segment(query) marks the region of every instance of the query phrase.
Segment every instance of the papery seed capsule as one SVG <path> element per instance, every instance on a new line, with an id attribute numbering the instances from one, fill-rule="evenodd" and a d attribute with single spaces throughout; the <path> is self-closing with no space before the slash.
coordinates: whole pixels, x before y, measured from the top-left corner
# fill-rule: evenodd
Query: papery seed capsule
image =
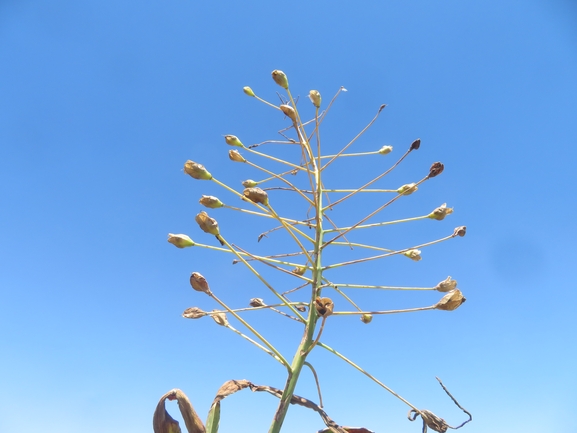
<path id="1" fill-rule="evenodd" d="M 436 290 L 440 292 L 448 292 L 456 288 L 457 284 L 457 281 L 452 279 L 449 275 L 446 279 L 438 283 L 434 288 Z"/>
<path id="2" fill-rule="evenodd" d="M 316 90 L 311 90 L 309 93 L 309 97 L 311 101 L 316 108 L 320 108 L 322 98 L 321 97 L 320 93 Z"/>
<path id="3" fill-rule="evenodd" d="M 466 233 L 466 226 L 461 226 L 454 229 L 453 237 L 456 236 L 464 237 Z"/>
<path id="4" fill-rule="evenodd" d="M 243 92 L 249 96 L 254 97 L 255 97 L 255 93 L 253 91 L 249 86 L 245 86 L 244 88 L 243 86 Z"/>
<path id="5" fill-rule="evenodd" d="M 421 140 L 419 139 L 417 139 L 413 141 L 410 146 L 410 151 L 414 150 L 418 150 L 420 146 L 421 142 Z"/>
<path id="6" fill-rule="evenodd" d="M 428 218 L 434 219 L 439 221 L 444 219 L 447 215 L 449 215 L 453 212 L 453 208 L 447 208 L 446 203 L 445 203 L 433 210 L 428 216 Z"/>
<path id="7" fill-rule="evenodd" d="M 174 245 L 179 248 L 184 248 L 194 246 L 195 244 L 190 237 L 184 234 L 173 234 L 169 233 L 168 236 L 168 242 Z"/>
<path id="8" fill-rule="evenodd" d="M 285 104 L 283 104 L 279 107 L 283 113 L 292 120 L 296 122 L 296 112 L 292 106 Z"/>
<path id="9" fill-rule="evenodd" d="M 275 82 L 277 84 L 285 89 L 288 89 L 288 79 L 285 73 L 279 70 L 274 70 L 272 73 L 272 77 Z"/>
<path id="10" fill-rule="evenodd" d="M 213 209 L 222 207 L 225 205 L 216 197 L 203 195 L 199 201 L 199 203 L 208 208 L 209 208 Z"/>
<path id="11" fill-rule="evenodd" d="M 368 324 L 372 321 L 373 317 L 371 314 L 367 313 L 361 315 L 360 319 L 363 323 Z"/>
<path id="12" fill-rule="evenodd" d="M 467 300 L 459 289 L 455 289 L 446 293 L 440 301 L 435 305 L 435 309 L 450 311 L 457 309 L 461 305 Z"/>
<path id="13" fill-rule="evenodd" d="M 249 305 L 252 307 L 262 307 L 266 306 L 262 298 L 252 298 L 250 301 Z"/>
<path id="14" fill-rule="evenodd" d="M 295 267 L 291 272 L 294 274 L 301 276 L 306 272 L 307 268 L 305 267 Z"/>
<path id="15" fill-rule="evenodd" d="M 211 291 L 209 287 L 208 283 L 206 280 L 201 274 L 197 272 L 193 272 L 190 277 L 190 283 L 192 287 L 194 290 L 206 293 L 207 295 L 211 295 Z"/>
<path id="16" fill-rule="evenodd" d="M 236 162 L 246 162 L 246 159 L 236 150 L 229 150 L 229 159 Z"/>
<path id="17" fill-rule="evenodd" d="M 331 315 L 333 313 L 334 305 L 333 301 L 329 298 L 323 298 L 317 297 L 315 301 L 315 307 L 320 317 L 327 317 Z"/>
<path id="18" fill-rule="evenodd" d="M 225 135 L 225 141 L 228 145 L 240 147 L 244 147 L 243 143 L 237 137 L 233 135 Z"/>
<path id="19" fill-rule="evenodd" d="M 417 249 L 410 249 L 402 254 L 414 261 L 419 261 L 422 259 L 421 255 L 421 251 Z"/>
<path id="20" fill-rule="evenodd" d="M 195 179 L 204 180 L 208 180 L 212 179 L 212 175 L 205 168 L 202 164 L 196 163 L 190 160 L 187 160 L 184 166 L 184 172 L 189 175 Z"/>
<path id="21" fill-rule="evenodd" d="M 207 313 L 205 312 L 201 309 L 197 307 L 190 307 L 185 310 L 182 314 L 183 317 L 186 318 L 192 319 L 196 319 L 204 317 Z"/>
<path id="22" fill-rule="evenodd" d="M 393 146 L 387 145 L 386 145 L 379 149 L 378 153 L 382 155 L 385 155 L 393 151 Z"/>
<path id="23" fill-rule="evenodd" d="M 208 216 L 207 212 L 202 211 L 196 215 L 195 220 L 203 231 L 207 233 L 215 235 L 219 235 L 219 229 L 218 224 L 216 220 Z"/>
<path id="24" fill-rule="evenodd" d="M 435 177 L 439 175 L 443 172 L 444 168 L 444 165 L 440 162 L 434 162 L 430 168 L 430 171 L 428 177 L 431 178 Z"/>
<path id="25" fill-rule="evenodd" d="M 411 184 L 407 184 L 403 185 L 396 190 L 397 193 L 401 194 L 406 196 L 411 194 L 418 190 L 418 188 L 415 183 L 409 183 Z"/>
<path id="26" fill-rule="evenodd" d="M 268 206 L 269 202 L 267 193 L 260 188 L 256 187 L 251 188 L 247 188 L 243 191 L 243 195 L 250 200 L 255 203 L 259 203 Z"/>
<path id="27" fill-rule="evenodd" d="M 229 324 L 225 313 L 223 312 L 218 312 L 218 310 L 212 310 L 211 315 L 211 316 L 218 325 L 223 326 L 229 326 Z"/>

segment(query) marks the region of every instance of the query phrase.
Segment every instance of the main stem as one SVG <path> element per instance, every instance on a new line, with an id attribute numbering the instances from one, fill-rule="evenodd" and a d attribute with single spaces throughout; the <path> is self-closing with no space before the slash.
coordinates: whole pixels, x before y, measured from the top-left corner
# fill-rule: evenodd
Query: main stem
<path id="1" fill-rule="evenodd" d="M 318 316 L 315 306 L 315 298 L 320 295 L 318 287 L 322 285 L 322 263 L 321 259 L 322 251 L 321 247 L 323 242 L 324 233 L 323 226 L 322 188 L 320 168 L 321 167 L 317 166 L 314 175 L 316 187 L 315 193 L 316 223 L 316 232 L 313 256 L 313 278 L 311 298 L 309 306 L 309 314 L 302 339 L 294 356 L 280 402 L 269 430 L 269 433 L 279 433 L 285 418 L 301 372 L 306 360 L 310 346 L 314 340 L 314 333 Z M 306 136 L 303 133 L 300 140 L 304 140 Z M 316 165 L 314 161 L 310 161 L 312 165 Z"/>

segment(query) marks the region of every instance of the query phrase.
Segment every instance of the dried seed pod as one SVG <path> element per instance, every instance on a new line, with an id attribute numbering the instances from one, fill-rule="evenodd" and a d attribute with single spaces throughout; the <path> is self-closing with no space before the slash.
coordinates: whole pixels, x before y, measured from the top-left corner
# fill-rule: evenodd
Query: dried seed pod
<path id="1" fill-rule="evenodd" d="M 384 145 L 386 146 L 381 147 L 378 152 L 379 154 L 384 155 L 391 153 L 393 149 L 393 146 L 388 145 Z"/>
<path id="2" fill-rule="evenodd" d="M 243 143 L 237 137 L 233 135 L 225 135 L 225 140 L 228 145 L 240 147 L 244 147 Z"/>
<path id="3" fill-rule="evenodd" d="M 439 175 L 443 172 L 444 168 L 444 165 L 440 162 L 436 162 L 431 165 L 430 170 L 428 177 L 431 178 L 435 177 Z"/>
<path id="4" fill-rule="evenodd" d="M 206 293 L 208 295 L 212 295 L 212 293 L 206 280 L 201 274 L 197 272 L 193 272 L 190 277 L 190 283 L 191 285 L 194 290 Z"/>
<path id="5" fill-rule="evenodd" d="M 246 162 L 246 159 L 236 150 L 229 150 L 229 159 L 235 162 Z"/>
<path id="6" fill-rule="evenodd" d="M 209 208 L 213 209 L 222 207 L 225 205 L 216 197 L 203 195 L 199 201 L 199 203 L 208 208 Z"/>
<path id="7" fill-rule="evenodd" d="M 421 140 L 419 139 L 417 139 L 413 141 L 410 146 L 410 151 L 414 150 L 418 150 L 420 146 L 421 142 Z"/>
<path id="8" fill-rule="evenodd" d="M 258 182 L 255 181 L 251 179 L 250 179 L 243 181 L 242 184 L 245 188 L 250 188 L 254 187 L 258 185 Z"/>
<path id="9" fill-rule="evenodd" d="M 365 324 L 369 324 L 372 320 L 374 315 L 367 313 L 361 315 L 360 320 Z"/>
<path id="10" fill-rule="evenodd" d="M 288 79 L 285 73 L 279 70 L 274 70 L 272 73 L 272 77 L 275 82 L 277 84 L 285 89 L 288 89 Z"/>
<path id="11" fill-rule="evenodd" d="M 219 234 L 219 230 L 217 221 L 213 218 L 209 217 L 207 213 L 202 211 L 196 215 L 195 220 L 203 231 L 210 234 L 217 235 Z"/>
<path id="12" fill-rule="evenodd" d="M 252 298 L 249 303 L 250 306 L 253 307 L 262 307 L 266 306 L 262 298 Z"/>
<path id="13" fill-rule="evenodd" d="M 306 272 L 307 268 L 305 267 L 295 267 L 291 272 L 294 274 L 301 276 Z"/>
<path id="14" fill-rule="evenodd" d="M 311 101 L 316 108 L 320 108 L 322 98 L 321 97 L 320 92 L 319 92 L 316 90 L 311 90 L 309 93 L 309 97 Z"/>
<path id="15" fill-rule="evenodd" d="M 257 187 L 247 188 L 243 191 L 243 196 L 255 203 L 260 203 L 266 206 L 269 204 L 268 197 L 267 193 L 261 189 Z"/>
<path id="16" fill-rule="evenodd" d="M 288 117 L 295 122 L 296 122 L 296 112 L 292 106 L 285 104 L 283 104 L 279 107 L 283 113 Z"/>
<path id="17" fill-rule="evenodd" d="M 202 164 L 197 163 L 190 160 L 187 160 L 184 166 L 184 172 L 189 175 L 195 179 L 202 180 L 211 180 L 212 176 L 210 172 L 208 172 Z"/>
<path id="18" fill-rule="evenodd" d="M 464 237 L 466 233 L 466 226 L 461 226 L 454 229 L 453 237 L 457 236 Z"/>
<path id="19" fill-rule="evenodd" d="M 315 307 L 320 317 L 327 317 L 331 315 L 333 313 L 334 305 L 333 301 L 329 298 L 323 298 L 317 297 L 315 301 Z"/>
<path id="20" fill-rule="evenodd" d="M 440 292 L 448 292 L 456 288 L 457 284 L 457 281 L 452 279 L 449 275 L 446 279 L 438 283 L 434 288 L 436 290 Z"/>
<path id="21" fill-rule="evenodd" d="M 445 420 L 437 416 L 430 411 L 426 410 L 422 410 L 418 411 L 414 409 L 411 409 L 408 414 L 408 419 L 413 422 L 420 414 L 423 421 L 423 432 L 427 432 L 427 426 L 436 432 L 441 433 L 445 433 L 449 427 Z"/>
<path id="22" fill-rule="evenodd" d="M 173 234 L 169 233 L 168 236 L 168 242 L 174 245 L 179 248 L 183 248 L 190 247 L 195 245 L 194 241 L 188 236 L 184 234 Z"/>
<path id="23" fill-rule="evenodd" d="M 207 315 L 207 313 L 201 309 L 197 307 L 190 307 L 185 310 L 181 315 L 185 318 L 192 319 L 196 319 L 201 318 Z"/>
<path id="24" fill-rule="evenodd" d="M 453 208 L 447 208 L 446 203 L 445 203 L 433 210 L 428 216 L 428 218 L 434 219 L 439 221 L 444 219 L 447 215 L 449 215 L 453 212 Z"/>
<path id="25" fill-rule="evenodd" d="M 421 251 L 417 249 L 412 249 L 403 253 L 403 255 L 409 258 L 414 261 L 419 261 L 422 259 L 421 255 Z"/>
<path id="26" fill-rule="evenodd" d="M 296 309 L 301 312 L 306 312 L 306 306 L 302 305 L 298 305 L 300 306 L 295 306 Z"/>
<path id="27" fill-rule="evenodd" d="M 418 188 L 415 183 L 409 183 L 411 184 L 407 184 L 403 185 L 396 190 L 397 193 L 407 196 L 417 191 L 419 189 Z"/>
<path id="28" fill-rule="evenodd" d="M 254 97 L 255 97 L 255 93 L 253 91 L 249 86 L 245 86 L 244 88 L 243 86 L 243 92 L 249 96 Z"/>
<path id="29" fill-rule="evenodd" d="M 218 310 L 212 310 L 211 315 L 211 316 L 216 323 L 221 326 L 229 326 L 229 324 L 225 313 L 223 312 L 218 312 Z"/>
<path id="30" fill-rule="evenodd" d="M 457 309 L 460 305 L 464 303 L 466 300 L 462 293 L 459 289 L 455 289 L 446 293 L 440 301 L 435 305 L 435 309 L 450 311 Z"/>

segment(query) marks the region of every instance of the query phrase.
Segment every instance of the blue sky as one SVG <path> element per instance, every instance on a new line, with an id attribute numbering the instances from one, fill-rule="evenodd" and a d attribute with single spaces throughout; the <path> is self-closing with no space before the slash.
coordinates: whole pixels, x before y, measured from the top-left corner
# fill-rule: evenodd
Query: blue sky
<path id="1" fill-rule="evenodd" d="M 228 256 L 197 248 L 178 250 L 166 242 L 166 233 L 186 233 L 199 242 L 215 244 L 194 222 L 201 194 L 216 195 L 233 206 L 241 204 L 230 193 L 182 174 L 187 158 L 203 163 L 218 179 L 241 190 L 240 180 L 263 177 L 252 168 L 230 162 L 222 134 L 237 134 L 247 145 L 279 137 L 277 131 L 289 125 L 277 112 L 242 94 L 247 84 L 269 101 L 279 102 L 270 72 L 276 68 L 286 72 L 303 113 L 312 115 L 307 91 L 317 88 L 327 102 L 340 86 L 346 86 L 322 127 L 323 150 L 334 154 L 368 123 L 382 103 L 388 104 L 377 122 L 351 149 L 360 153 L 394 145 L 392 155 L 342 160 L 326 176 L 337 187 L 353 187 L 381 173 L 419 136 L 423 146 L 378 185 L 390 189 L 423 178 L 432 162 L 443 161 L 446 171 L 377 217 L 374 222 L 425 214 L 446 201 L 456 212 L 443 222 L 421 221 L 358 234 L 384 247 L 403 248 L 450 234 L 455 226 L 467 225 L 467 236 L 424 249 L 420 263 L 399 256 L 334 272 L 339 282 L 430 287 L 451 274 L 468 300 L 454 313 L 435 311 L 378 317 L 366 326 L 356 318 L 332 317 L 321 339 L 351 358 L 419 408 L 432 410 L 455 426 L 465 419 L 434 381 L 438 375 L 474 418 L 463 432 L 572 431 L 577 427 L 571 414 L 577 402 L 576 344 L 575 224 L 577 57 L 577 6 L 571 1 L 496 1 L 248 2 L 134 1 L 96 2 L 3 0 L 0 4 L 0 231 L 0 432 L 152 432 L 151 417 L 159 396 L 176 386 L 187 393 L 203 419 L 220 384 L 233 378 L 282 388 L 285 372 L 272 359 L 209 319 L 189 321 L 180 316 L 185 307 L 217 308 L 208 298 L 190 289 L 190 272 L 202 272 L 218 295 L 236 308 L 254 297 L 272 298 L 259 282 Z M 407 406 L 329 353 L 318 349 L 309 356 L 320 376 L 326 410 L 339 424 L 364 426 L 374 431 L 418 432 L 421 425 L 406 421 Z M 221 432 L 266 432 L 277 403 L 272 396 L 244 392 L 224 400 Z M 270 226 L 221 208 L 212 212 L 229 240 L 259 253 L 293 247 L 279 234 L 256 244 L 256 236 Z M 405 308 L 430 305 L 440 298 L 436 292 L 350 292 L 351 296 L 372 309 Z M 299 326 L 262 312 L 246 316 L 290 358 L 300 339 Z M 330 215 L 345 225 L 382 204 L 382 196 L 366 195 Z M 286 421 L 286 431 L 316 431 L 324 426 L 315 413 L 293 406 Z M 307 208 L 277 191 L 273 197 L 280 210 L 304 217 Z M 316 400 L 313 378 L 305 371 L 296 393 Z M 280 289 L 294 283 L 263 270 Z M 343 248 L 327 258 L 339 261 L 350 253 Z M 334 296 L 337 309 L 347 307 Z"/>

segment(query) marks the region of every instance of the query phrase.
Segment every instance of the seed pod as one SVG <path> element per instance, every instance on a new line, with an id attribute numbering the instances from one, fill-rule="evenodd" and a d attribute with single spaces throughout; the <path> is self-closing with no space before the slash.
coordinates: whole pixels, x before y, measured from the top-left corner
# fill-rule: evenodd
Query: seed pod
<path id="1" fill-rule="evenodd" d="M 295 306 L 296 309 L 301 312 L 306 312 L 306 306 L 302 305 L 298 305 L 300 306 Z"/>
<path id="2" fill-rule="evenodd" d="M 461 226 L 454 229 L 453 237 L 457 236 L 464 237 L 466 233 L 466 226 Z"/>
<path id="3" fill-rule="evenodd" d="M 371 314 L 367 313 L 361 315 L 360 319 L 364 324 L 368 324 L 372 321 L 373 317 Z"/>
<path id="4" fill-rule="evenodd" d="M 252 298 L 250 301 L 249 305 L 252 307 L 262 307 L 266 306 L 262 298 Z"/>
<path id="5" fill-rule="evenodd" d="M 196 163 L 190 160 L 187 160 L 184 166 L 184 172 L 189 175 L 195 179 L 204 180 L 211 180 L 212 176 L 210 172 L 208 172 L 202 164 Z"/>
<path id="6" fill-rule="evenodd" d="M 452 208 L 447 208 L 446 203 L 445 203 L 433 210 L 428 216 L 428 218 L 434 219 L 439 221 L 444 219 L 447 215 L 449 215 L 454 212 Z"/>
<path id="7" fill-rule="evenodd" d="M 185 310 L 181 315 L 185 318 L 192 319 L 196 319 L 201 318 L 207 315 L 207 313 L 201 309 L 197 307 L 190 307 Z"/>
<path id="8" fill-rule="evenodd" d="M 213 209 L 222 207 L 225 205 L 216 197 L 203 195 L 199 201 L 199 203 L 208 208 L 209 208 Z"/>
<path id="9" fill-rule="evenodd" d="M 242 184 L 245 188 L 250 188 L 254 187 L 258 185 L 258 182 L 255 181 L 251 179 L 250 179 L 243 181 Z"/>
<path id="10" fill-rule="evenodd" d="M 419 261 L 422 259 L 421 255 L 421 251 L 417 249 L 412 249 L 403 253 L 403 255 L 409 258 L 414 261 Z"/>
<path id="11" fill-rule="evenodd" d="M 462 293 L 459 289 L 455 289 L 446 293 L 440 301 L 435 305 L 435 309 L 450 311 L 457 309 L 460 305 L 464 303 L 466 300 Z"/>
<path id="12" fill-rule="evenodd" d="M 211 316 L 218 325 L 223 326 L 229 326 L 229 324 L 225 313 L 223 312 L 218 312 L 218 310 L 213 310 Z"/>
<path id="13" fill-rule="evenodd" d="M 201 274 L 197 272 L 193 272 L 190 277 L 190 283 L 191 285 L 194 290 L 206 293 L 208 295 L 212 295 L 212 293 L 206 280 Z"/>
<path id="14" fill-rule="evenodd" d="M 285 73 L 279 70 L 274 70 L 272 73 L 272 77 L 275 82 L 277 84 L 285 89 L 288 89 L 288 79 Z"/>
<path id="15" fill-rule="evenodd" d="M 392 152 L 394 146 L 386 145 L 379 149 L 378 153 L 382 155 L 385 155 Z"/>
<path id="16" fill-rule="evenodd" d="M 253 97 L 255 97 L 255 93 L 253 91 L 249 86 L 245 86 L 244 88 L 243 86 L 243 92 L 247 95 Z"/>
<path id="17" fill-rule="evenodd" d="M 448 292 L 456 288 L 457 284 L 457 281 L 452 279 L 449 275 L 446 279 L 438 283 L 434 288 L 436 290 L 440 292 Z"/>
<path id="18" fill-rule="evenodd" d="M 317 297 L 315 301 L 315 307 L 320 317 L 327 317 L 331 315 L 333 313 L 334 305 L 333 301 L 329 298 L 323 298 Z"/>
<path id="19" fill-rule="evenodd" d="M 321 103 L 322 99 L 320 93 L 316 90 L 311 90 L 309 93 L 309 97 L 311 101 L 316 108 L 320 108 Z"/>
<path id="20" fill-rule="evenodd" d="M 229 150 L 229 159 L 230 159 L 235 162 L 246 162 L 246 159 L 236 150 Z"/>
<path id="21" fill-rule="evenodd" d="M 244 147 L 243 143 L 237 137 L 233 135 L 225 135 L 225 141 L 228 145 L 240 147 Z"/>
<path id="22" fill-rule="evenodd" d="M 418 188 L 415 183 L 409 183 L 411 184 L 407 184 L 403 185 L 396 190 L 396 192 L 405 196 L 407 196 L 413 193 L 418 190 Z"/>
<path id="23" fill-rule="evenodd" d="M 173 234 L 169 233 L 168 236 L 168 242 L 174 245 L 179 248 L 184 248 L 194 246 L 195 244 L 190 237 L 184 234 Z"/>
<path id="24" fill-rule="evenodd" d="M 419 139 L 417 139 L 413 141 L 410 146 L 410 151 L 414 150 L 418 150 L 420 146 L 421 142 L 421 140 Z"/>
<path id="25" fill-rule="evenodd" d="M 266 206 L 269 204 L 268 197 L 267 193 L 258 187 L 252 188 L 246 188 L 243 192 L 243 196 L 255 203 L 260 203 Z"/>
<path id="26" fill-rule="evenodd" d="M 196 215 L 195 220 L 198 224 L 201 229 L 205 232 L 214 235 L 219 235 L 219 231 L 218 224 L 216 220 L 208 216 L 207 212 L 202 211 Z"/>
<path id="27" fill-rule="evenodd" d="M 280 108 L 282 112 L 294 122 L 296 122 L 296 112 L 292 106 L 286 104 L 282 104 L 279 108 Z"/>
<path id="28" fill-rule="evenodd" d="M 444 168 L 444 165 L 440 162 L 436 162 L 431 165 L 430 170 L 428 177 L 431 178 L 435 177 L 439 175 L 443 172 Z"/>
<path id="29" fill-rule="evenodd" d="M 301 276 L 306 272 L 307 268 L 305 267 L 295 267 L 291 272 L 294 274 Z"/>

